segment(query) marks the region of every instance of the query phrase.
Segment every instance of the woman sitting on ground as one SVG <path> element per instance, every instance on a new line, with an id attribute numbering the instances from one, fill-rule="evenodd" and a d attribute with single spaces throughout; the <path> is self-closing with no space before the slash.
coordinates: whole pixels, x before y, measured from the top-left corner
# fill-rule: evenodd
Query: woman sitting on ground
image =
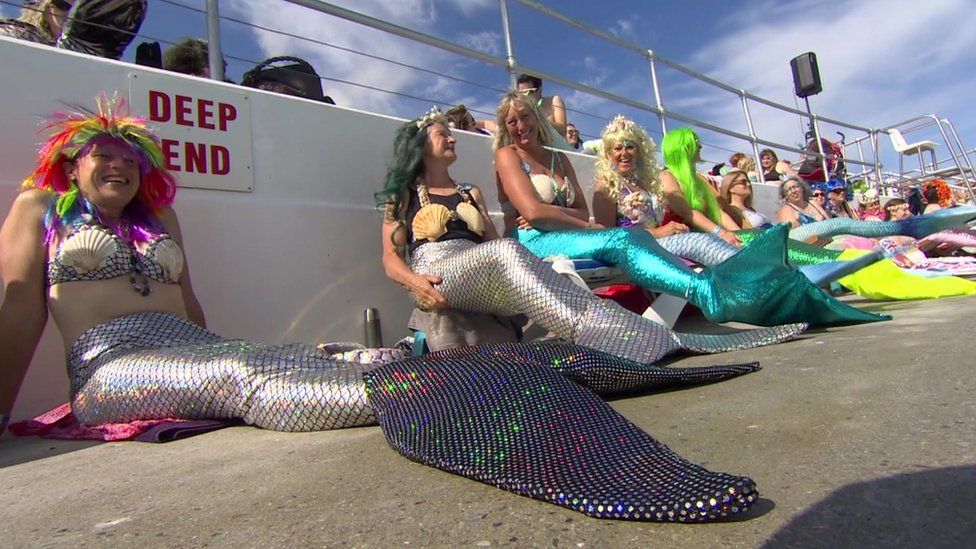
<path id="1" fill-rule="evenodd" d="M 746 172 L 734 168 L 723 176 L 721 191 L 721 198 L 729 214 L 737 224 L 744 229 L 757 228 L 769 228 L 772 224 L 770 219 L 753 208 L 753 199 L 752 184 Z"/>
<path id="2" fill-rule="evenodd" d="M 170 206 L 176 193 L 176 180 L 166 169 L 163 151 L 143 121 L 120 113 L 120 100 L 100 98 L 98 114 L 76 113 L 60 115 L 46 127 L 53 134 L 40 151 L 36 169 L 27 179 L 0 231 L 1 269 L 5 294 L 0 313 L 0 413 L 8 416 L 50 312 L 65 342 L 72 411 L 80 423 L 91 424 L 165 418 L 192 419 L 242 418 L 248 424 L 274 430 L 316 430 L 375 423 L 375 416 L 367 403 L 361 377 L 363 366 L 333 362 L 311 345 L 268 345 L 225 339 L 205 329 L 205 317 L 192 288 L 177 216 Z"/>
<path id="3" fill-rule="evenodd" d="M 592 258 L 619 267 L 644 289 L 685 297 L 701 309 L 710 321 L 719 322 L 731 319 L 766 325 L 797 321 L 821 323 L 869 321 L 877 318 L 827 298 L 800 273 L 784 264 L 785 231 L 773 231 L 762 235 L 751 249 L 741 251 L 720 265 L 696 274 L 679 258 L 667 252 L 648 231 L 621 228 L 603 229 L 601 224 L 588 222 L 588 211 L 567 156 L 544 147 L 550 140 L 548 124 L 539 124 L 541 117 L 534 105 L 517 92 L 503 96 L 497 111 L 498 131 L 493 142 L 495 167 L 502 209 L 506 214 L 506 235 L 512 235 L 539 257 L 561 255 L 574 259 Z M 783 286 L 770 292 L 770 284 Z"/>
<path id="4" fill-rule="evenodd" d="M 696 164 L 701 161 L 701 145 L 697 135 L 689 128 L 678 128 L 667 133 L 662 142 L 662 150 L 667 170 L 661 172 L 660 179 L 668 210 L 664 221 L 676 220 L 685 223 L 693 230 L 713 234 L 733 245 L 740 246 L 741 242 L 735 231 L 742 229 L 730 216 L 721 209 L 717 200 L 717 193 L 696 170 Z M 736 153 L 742 155 L 738 161 L 747 158 L 743 153 Z"/>
<path id="5" fill-rule="evenodd" d="M 807 183 L 795 176 L 788 176 L 780 188 L 780 195 L 784 203 L 778 212 L 776 222 L 781 223 L 788 222 L 794 227 L 825 220 L 830 219 L 830 215 L 818 204 L 812 201 L 813 192 Z"/>

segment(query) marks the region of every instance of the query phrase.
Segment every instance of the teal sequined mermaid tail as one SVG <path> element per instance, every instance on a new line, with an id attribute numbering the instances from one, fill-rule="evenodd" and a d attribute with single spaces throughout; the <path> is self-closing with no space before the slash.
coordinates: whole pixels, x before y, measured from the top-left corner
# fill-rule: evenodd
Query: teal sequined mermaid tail
<path id="1" fill-rule="evenodd" d="M 767 231 L 755 239 L 758 246 L 749 246 L 728 260 L 699 274 L 662 248 L 650 234 L 642 230 L 616 229 L 542 232 L 534 230 L 519 230 L 516 238 L 539 257 L 562 255 L 575 259 L 590 258 L 618 266 L 638 284 L 645 288 L 687 298 L 713 322 L 738 321 L 767 326 L 796 322 L 805 322 L 815 325 L 847 324 L 882 320 L 887 317 L 870 314 L 844 304 L 824 294 L 802 274 L 786 264 L 786 225 Z"/>
<path id="2" fill-rule="evenodd" d="M 845 234 L 871 238 L 899 235 L 909 236 L 918 239 L 943 230 L 962 227 L 971 221 L 976 220 L 976 206 L 960 206 L 953 208 L 938 210 L 932 213 L 896 221 L 863 221 L 846 218 L 836 218 L 802 225 L 790 230 L 790 239 L 805 241 L 813 237 L 824 238 Z"/>
<path id="3" fill-rule="evenodd" d="M 862 323 L 890 319 L 889 315 L 878 315 L 866 312 L 845 304 L 824 293 L 802 273 L 789 267 L 786 262 L 787 225 L 780 225 L 764 232 L 742 251 L 726 262 L 702 272 L 702 278 L 695 281 L 689 292 L 689 300 L 698 305 L 712 322 L 736 320 L 762 325 L 774 325 L 800 321 L 819 326 Z"/>

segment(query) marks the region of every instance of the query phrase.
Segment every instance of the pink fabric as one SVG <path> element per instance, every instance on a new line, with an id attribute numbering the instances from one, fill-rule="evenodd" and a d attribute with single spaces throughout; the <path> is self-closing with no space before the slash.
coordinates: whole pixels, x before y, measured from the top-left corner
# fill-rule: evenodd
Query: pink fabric
<path id="1" fill-rule="evenodd" d="M 944 253 L 951 252 L 964 247 L 976 247 L 976 235 L 968 231 L 943 231 L 928 236 L 919 241 L 919 248 L 926 252 L 933 251 Z"/>
<path id="2" fill-rule="evenodd" d="M 162 423 L 172 423 L 182 421 L 173 419 L 159 420 L 139 420 L 128 423 L 115 423 L 92 426 L 83 425 L 76 419 L 71 411 L 69 403 L 65 403 L 33 419 L 10 424 L 9 429 L 15 436 L 36 436 L 44 438 L 67 440 L 91 440 L 112 441 L 129 440 Z"/>

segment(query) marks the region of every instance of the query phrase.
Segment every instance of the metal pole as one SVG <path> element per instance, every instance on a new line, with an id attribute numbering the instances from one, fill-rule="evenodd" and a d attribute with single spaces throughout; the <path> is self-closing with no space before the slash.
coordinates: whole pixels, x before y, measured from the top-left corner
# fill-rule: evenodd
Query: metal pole
<path id="1" fill-rule="evenodd" d="M 810 117 L 810 127 L 816 141 L 817 149 L 819 153 L 825 181 L 829 179 L 828 174 L 826 157 L 822 145 L 817 118 L 812 112 L 810 106 L 808 97 L 804 97 L 807 111 Z"/>
<path id="2" fill-rule="evenodd" d="M 515 57 L 510 27 L 510 23 L 508 9 L 508 4 L 507 0 L 499 0 L 501 11 L 504 40 L 505 42 L 507 61 L 507 70 L 509 77 L 511 89 L 516 89 L 516 72 L 517 62 Z"/>
<path id="3" fill-rule="evenodd" d="M 225 77 L 219 25 L 220 21 L 219 13 L 218 0 L 206 0 L 206 14 L 208 38 L 208 55 L 210 78 L 219 81 L 224 81 Z"/>
<path id="4" fill-rule="evenodd" d="M 749 134 L 751 139 L 752 146 L 757 167 L 757 182 L 761 183 L 765 181 L 764 170 L 761 164 L 761 160 L 758 147 L 757 137 L 755 132 L 750 110 L 748 104 L 748 100 L 745 91 L 741 90 L 739 95 L 741 100 Z M 735 169 L 735 166 L 730 167 Z"/>
<path id="5" fill-rule="evenodd" d="M 664 114 L 664 106 L 660 91 L 659 82 L 656 73 L 655 56 L 652 50 L 646 50 L 646 55 L 649 65 L 654 95 L 658 113 L 657 113 L 662 132 L 662 136 L 667 134 L 667 129 L 666 120 Z"/>

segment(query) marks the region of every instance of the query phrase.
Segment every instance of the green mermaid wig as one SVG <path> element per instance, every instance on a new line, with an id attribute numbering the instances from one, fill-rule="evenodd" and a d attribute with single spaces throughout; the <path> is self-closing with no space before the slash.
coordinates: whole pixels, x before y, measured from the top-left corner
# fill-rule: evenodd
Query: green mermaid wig
<path id="1" fill-rule="evenodd" d="M 717 224 L 721 224 L 721 210 L 715 197 L 706 183 L 696 174 L 695 163 L 699 150 L 698 138 L 691 128 L 680 128 L 668 132 L 662 141 L 661 147 L 666 167 L 678 181 L 680 185 L 685 198 L 691 208 L 704 214 L 711 220 Z"/>

